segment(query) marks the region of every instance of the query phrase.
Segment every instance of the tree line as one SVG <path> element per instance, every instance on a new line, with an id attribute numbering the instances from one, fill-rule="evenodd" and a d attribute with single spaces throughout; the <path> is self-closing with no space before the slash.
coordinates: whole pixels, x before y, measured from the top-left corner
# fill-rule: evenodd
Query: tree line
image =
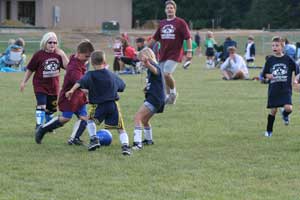
<path id="1" fill-rule="evenodd" d="M 244 1 L 240 0 L 175 0 L 177 7 L 177 16 L 183 18 L 191 25 L 193 29 L 212 28 L 233 28 L 256 29 L 268 28 L 275 29 L 295 29 L 300 28 L 300 20 L 297 20 L 300 15 L 300 0 L 248 0 Z M 142 25 L 148 20 L 157 20 L 165 18 L 164 5 L 165 0 L 133 0 L 133 25 L 137 24 Z"/>

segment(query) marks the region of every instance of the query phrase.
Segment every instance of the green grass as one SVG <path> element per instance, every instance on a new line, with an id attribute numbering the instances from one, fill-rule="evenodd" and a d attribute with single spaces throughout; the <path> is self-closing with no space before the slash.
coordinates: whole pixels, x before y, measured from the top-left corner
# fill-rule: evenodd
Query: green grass
<path id="1" fill-rule="evenodd" d="M 88 152 L 85 147 L 68 146 L 66 142 L 71 132 L 74 121 L 57 130 L 57 134 L 46 135 L 41 146 L 34 143 L 34 117 L 35 101 L 30 80 L 23 94 L 18 89 L 23 73 L 0 73 L 1 104 L 0 111 L 2 115 L 0 122 L 0 200 L 11 200 L 28 199 L 32 200 L 67 199 L 89 200 L 104 199 L 119 200 L 123 199 L 166 200 L 200 199 L 207 200 L 216 199 L 220 200 L 289 199 L 299 199 L 300 175 L 299 114 L 298 110 L 299 94 L 294 95 L 294 112 L 291 117 L 291 124 L 286 128 L 277 114 L 273 138 L 265 138 L 263 134 L 266 124 L 267 113 L 266 102 L 267 86 L 254 81 L 223 81 L 218 70 L 207 70 L 203 68 L 203 58 L 195 58 L 189 70 L 183 70 L 179 65 L 175 74 L 179 96 L 176 106 L 167 106 L 164 113 L 154 116 L 152 122 L 155 145 L 134 153 L 131 157 L 122 157 L 117 132 L 112 130 L 114 140 L 111 146 L 102 148 L 94 152 Z M 131 141 L 133 136 L 133 116 L 143 101 L 142 86 L 145 82 L 139 74 L 135 76 L 121 76 L 127 83 L 126 91 L 121 94 L 121 104 L 126 127 Z M 257 76 L 259 70 L 250 70 L 251 76 Z M 86 132 L 83 140 L 88 141 Z"/>

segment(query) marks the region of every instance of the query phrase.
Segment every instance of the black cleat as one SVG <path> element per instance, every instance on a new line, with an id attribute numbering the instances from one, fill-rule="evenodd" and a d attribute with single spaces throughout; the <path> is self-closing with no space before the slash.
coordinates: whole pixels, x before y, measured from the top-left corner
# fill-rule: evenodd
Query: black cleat
<path id="1" fill-rule="evenodd" d="M 37 144 L 41 144 L 41 142 L 43 138 L 46 133 L 43 129 L 42 126 L 40 126 L 36 129 L 35 136 L 35 140 Z"/>
<path id="2" fill-rule="evenodd" d="M 146 139 L 141 142 L 145 145 L 154 145 L 154 144 L 153 140 L 148 140 Z"/>
<path id="3" fill-rule="evenodd" d="M 94 151 L 98 148 L 100 148 L 100 143 L 98 138 L 96 137 L 94 137 L 90 139 L 90 143 L 88 147 L 88 151 Z"/>
<path id="4" fill-rule="evenodd" d="M 122 148 L 122 153 L 123 155 L 127 155 L 130 156 L 131 155 L 131 151 L 129 146 L 128 145 L 124 145 L 120 148 Z"/>
<path id="5" fill-rule="evenodd" d="M 84 144 L 84 140 L 83 142 L 80 138 L 71 138 L 68 140 L 68 144 L 71 145 L 83 145 Z"/>

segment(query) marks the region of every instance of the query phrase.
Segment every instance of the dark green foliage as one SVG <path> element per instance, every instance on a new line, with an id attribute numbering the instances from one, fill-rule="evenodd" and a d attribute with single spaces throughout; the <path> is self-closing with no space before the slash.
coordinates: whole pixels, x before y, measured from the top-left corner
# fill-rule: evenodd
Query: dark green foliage
<path id="1" fill-rule="evenodd" d="M 247 0 L 249 1 L 234 0 L 175 0 L 178 6 L 177 15 L 183 18 L 188 22 L 192 22 L 193 26 L 193 29 L 208 28 L 243 28 L 254 29 L 269 28 L 273 29 L 284 28 L 300 28 L 300 21 L 290 19 L 297 19 L 300 15 L 300 0 Z M 133 15 L 134 21 L 139 20 L 141 25 L 148 20 L 161 19 L 165 17 L 164 10 L 164 0 L 145 0 L 141 1 L 137 0 L 133 0 Z"/>

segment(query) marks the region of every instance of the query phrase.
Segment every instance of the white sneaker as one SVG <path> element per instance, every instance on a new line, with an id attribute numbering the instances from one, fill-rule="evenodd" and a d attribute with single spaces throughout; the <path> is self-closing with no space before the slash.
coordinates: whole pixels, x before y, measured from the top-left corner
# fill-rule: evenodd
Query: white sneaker
<path id="1" fill-rule="evenodd" d="M 272 132 L 268 131 L 265 132 L 265 137 L 271 137 L 272 136 Z"/>
<path id="2" fill-rule="evenodd" d="M 167 99 L 166 103 L 169 104 L 175 104 L 178 96 L 178 93 L 174 94 L 176 93 L 170 93 Z"/>

